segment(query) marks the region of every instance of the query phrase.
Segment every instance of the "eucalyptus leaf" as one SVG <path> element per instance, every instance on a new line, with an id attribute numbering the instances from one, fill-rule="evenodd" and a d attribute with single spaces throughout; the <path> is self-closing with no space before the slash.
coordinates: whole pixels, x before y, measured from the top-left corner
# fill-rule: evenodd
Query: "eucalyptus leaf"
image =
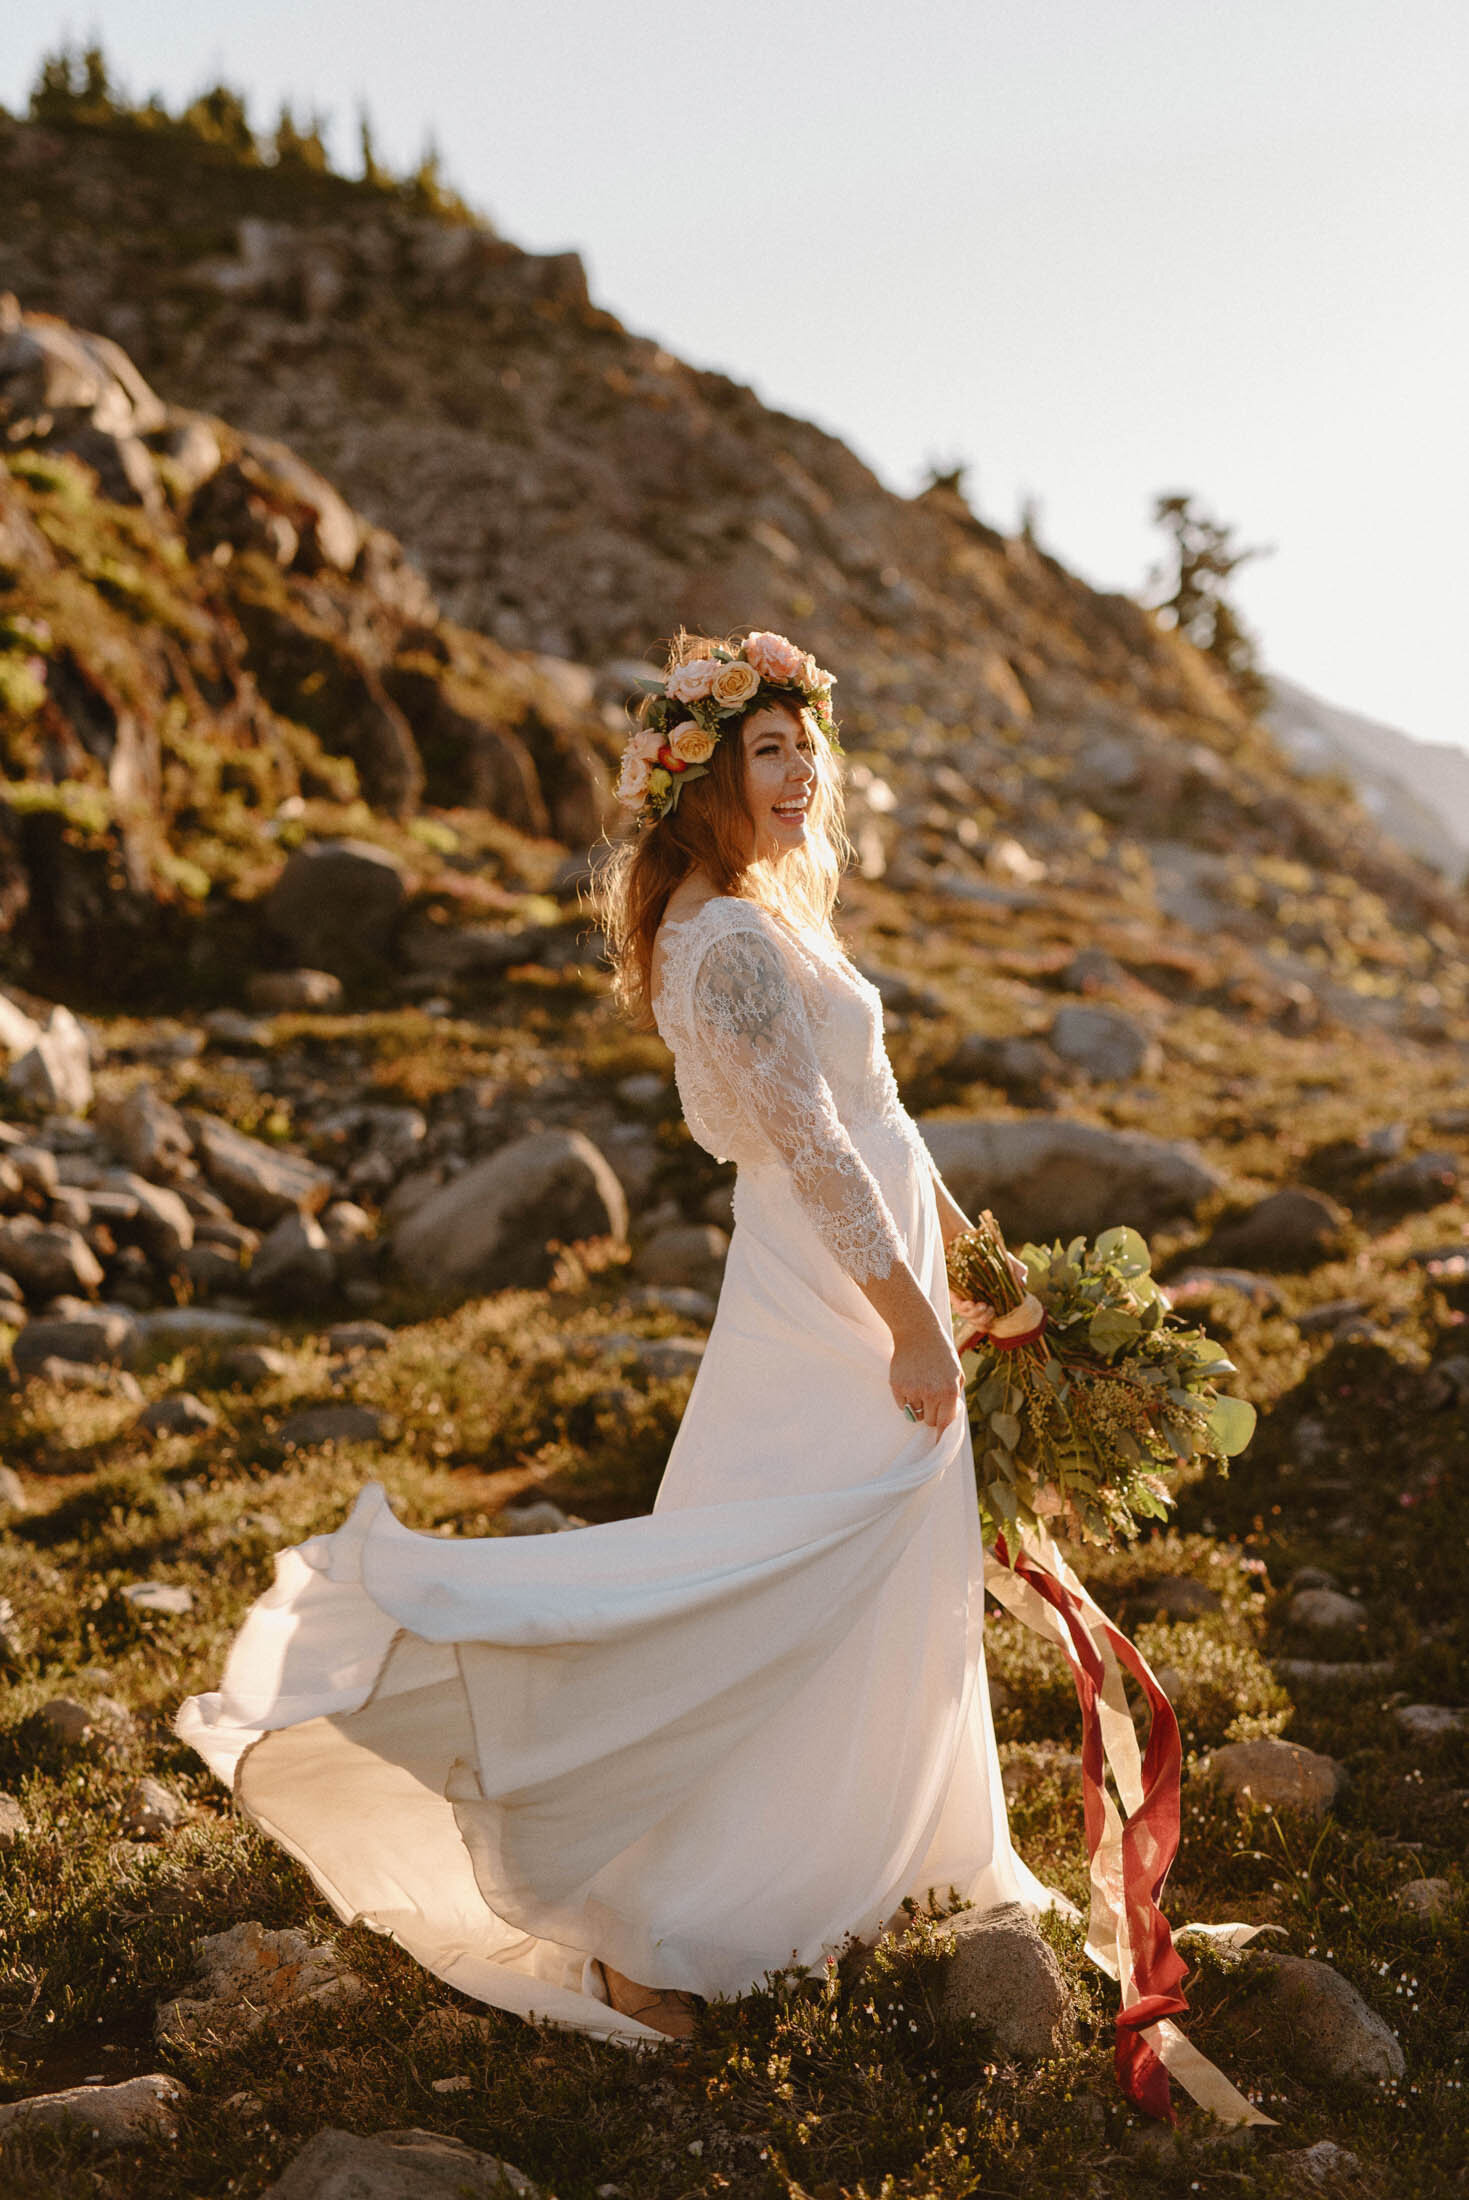
<path id="1" fill-rule="evenodd" d="M 1020 1439 L 1021 1423 L 1018 1416 L 1010 1412 L 994 1412 L 989 1415 L 989 1424 L 1007 1450 L 1013 1451 Z"/>
<path id="2" fill-rule="evenodd" d="M 1146 1242 L 1137 1231 L 1126 1225 L 1120 1225 L 1101 1232 L 1095 1242 L 1095 1256 L 1118 1267 L 1123 1275 L 1145 1274 L 1150 1268 L 1150 1254 Z"/>
<path id="3" fill-rule="evenodd" d="M 1208 1409 L 1207 1422 L 1210 1433 L 1219 1449 L 1227 1457 L 1233 1457 L 1244 1449 L 1253 1435 L 1256 1423 L 1256 1411 L 1250 1401 L 1222 1394 L 1213 1400 Z"/>
<path id="4" fill-rule="evenodd" d="M 1109 1357 L 1124 1346 L 1134 1341 L 1141 1334 L 1141 1325 L 1137 1318 L 1114 1308 L 1104 1306 L 1093 1316 L 1088 1328 L 1088 1337 L 1093 1349 L 1099 1354 Z"/>

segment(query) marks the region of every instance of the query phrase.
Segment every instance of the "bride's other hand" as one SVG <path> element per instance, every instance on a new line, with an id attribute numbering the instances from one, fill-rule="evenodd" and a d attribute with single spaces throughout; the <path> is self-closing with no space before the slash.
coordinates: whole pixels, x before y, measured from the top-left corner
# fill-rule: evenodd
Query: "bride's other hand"
<path id="1" fill-rule="evenodd" d="M 890 1386 L 898 1407 L 911 1406 L 915 1416 L 933 1429 L 935 1437 L 953 1421 L 962 1404 L 964 1376 L 951 1340 L 936 1323 L 928 1327 L 895 1335 L 889 1374 Z"/>

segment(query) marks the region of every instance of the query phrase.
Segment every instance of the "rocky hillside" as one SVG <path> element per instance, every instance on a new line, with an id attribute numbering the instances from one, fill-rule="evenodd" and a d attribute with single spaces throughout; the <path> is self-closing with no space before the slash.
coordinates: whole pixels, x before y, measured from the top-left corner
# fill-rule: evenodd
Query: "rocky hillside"
<path id="1" fill-rule="evenodd" d="M 0 302 L 0 688 L 0 891 L 11 971 L 114 993 L 220 991 L 232 963 L 271 954 L 255 920 L 260 888 L 314 825 L 365 832 L 409 860 L 415 883 L 424 883 L 467 838 L 475 884 L 455 873 L 458 902 L 514 908 L 493 882 L 508 866 L 518 877 L 594 839 L 608 810 L 606 762 L 614 741 L 585 676 L 562 664 L 539 665 L 445 619 L 394 537 L 371 524 L 283 444 L 160 400 L 117 345 L 44 316 L 24 317 L 8 294 Z M 422 823 L 424 811 L 476 813 L 480 827 L 462 834 Z"/>
<path id="2" fill-rule="evenodd" d="M 1325 799 L 1233 702 L 1205 661 L 1125 597 L 1093 592 L 1029 540 L 999 535 L 943 485 L 911 500 L 892 495 L 832 436 L 764 407 L 740 384 L 683 365 L 591 303 L 575 255 L 528 256 L 481 223 L 413 211 L 383 189 L 328 174 L 277 169 L 186 137 L 113 125 L 0 123 L 0 277 L 28 312 L 46 311 L 117 340 L 164 397 L 291 446 L 369 520 L 401 539 L 449 616 L 501 643 L 592 667 L 601 699 L 620 700 L 617 668 L 682 620 L 719 626 L 753 618 L 800 633 L 840 674 L 839 701 L 853 746 L 891 759 L 908 806 L 905 853 L 926 868 L 968 867 L 953 832 L 961 814 L 981 841 L 1014 833 L 1060 877 L 1118 836 L 1299 861 L 1386 894 L 1411 930 L 1457 919 L 1460 904 L 1384 843 L 1339 788 Z M 915 762 L 936 770 L 903 783 Z"/>

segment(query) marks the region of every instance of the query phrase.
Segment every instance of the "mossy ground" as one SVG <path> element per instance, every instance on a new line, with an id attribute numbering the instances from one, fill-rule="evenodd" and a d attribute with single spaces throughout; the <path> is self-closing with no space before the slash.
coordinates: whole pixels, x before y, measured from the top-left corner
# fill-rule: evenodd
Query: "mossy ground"
<path id="1" fill-rule="evenodd" d="M 1186 1752 L 1275 1731 L 1342 1758 L 1351 1780 L 1325 1824 L 1234 1807 L 1191 1785 L 1168 1909 L 1176 1922 L 1241 1917 L 1285 1928 L 1274 1944 L 1329 1958 L 1399 2030 L 1409 2063 L 1403 2084 L 1366 2097 L 1311 2084 L 1242 1968 L 1195 1949 L 1193 2035 L 1281 2124 L 1249 2145 L 1186 2112 L 1175 2136 L 1129 2112 L 1110 2080 L 1110 1997 L 1064 1922 L 1047 1926 L 1079 1999 L 1076 2041 L 1039 2069 L 1007 2063 L 975 2026 L 935 2015 L 935 1918 L 923 1918 L 861 1978 L 785 1979 L 704 2015 L 696 2041 L 640 2057 L 493 2013 L 484 2044 L 413 2046 L 415 2025 L 454 1997 L 377 1936 L 339 1927 L 301 1872 L 246 1825 L 167 1725 L 180 1696 L 216 1679 L 229 1635 L 269 1577 L 271 1551 L 335 1524 L 364 1478 L 383 1479 L 409 1525 L 447 1535 L 495 1534 L 507 1500 L 537 1491 L 590 1518 L 649 1505 L 688 1389 L 598 1349 L 606 1331 L 667 1334 L 689 1325 L 618 1305 L 627 1275 L 608 1247 L 566 1258 L 547 1290 L 504 1293 L 438 1314 L 402 1305 L 394 1344 L 334 1384 L 319 1332 L 297 1323 L 290 1373 L 251 1393 L 227 1386 L 219 1356 L 176 1354 L 141 1371 L 149 1396 L 186 1384 L 220 1411 L 213 1433 L 149 1439 L 126 1402 L 33 1386 L 0 1405 L 5 1450 L 31 1501 L 0 1544 L 0 1588 L 15 1605 L 18 1646 L 0 1693 L 0 1784 L 20 1797 L 34 1833 L 9 1854 L 1 1892 L 0 2082 L 11 2099 L 86 2077 L 170 2068 L 190 2087 L 178 2147 L 96 2159 L 81 2142 L 35 2133 L 5 2143 L 6 2188 L 18 2195 L 205 2196 L 258 2193 L 318 2127 L 430 2126 L 510 2159 L 564 2200 L 588 2200 L 609 2183 L 640 2200 L 687 2194 L 866 2196 L 1270 2194 L 1296 2190 L 1278 2156 L 1326 2136 L 1358 2153 L 1363 2193 L 1407 2196 L 1455 2189 L 1469 2171 L 1460 2080 L 1469 2024 L 1462 1856 L 1469 1785 L 1464 1742 L 1410 1743 L 1392 1717 L 1401 1700 L 1458 1701 L 1463 1692 L 1467 1418 L 1429 1403 L 1429 1366 L 1453 1350 L 1469 1288 L 1411 1256 L 1465 1238 L 1469 1207 L 1459 1200 L 1400 1220 L 1355 1215 L 1339 1259 L 1280 1282 L 1276 1311 L 1221 1290 L 1203 1311 L 1262 1413 L 1257 1439 L 1229 1477 L 1183 1490 L 1177 1523 L 1134 1551 L 1080 1561 L 1097 1594 L 1173 1674 Z M 1365 1124 L 1363 1097 L 1410 1126 L 1409 1146 L 1454 1144 L 1426 1123 L 1454 1102 L 1454 1066 L 1441 1049 L 1390 1046 L 1370 1031 L 1291 1039 L 1262 1023 L 1210 1058 L 1212 1012 L 1180 1003 L 1169 1018 L 1170 1073 L 1153 1090 L 1085 1087 L 1076 1112 L 1198 1139 L 1248 1193 L 1294 1177 L 1313 1148 Z M 488 1063 L 500 1083 L 591 1065 L 590 1090 L 663 1061 L 657 1042 L 619 1031 L 595 970 L 507 982 L 447 1019 L 412 1010 L 277 1020 L 264 1053 L 285 1093 L 311 1073 L 429 1099 Z M 196 1940 L 248 1917 L 333 1937 L 368 1985 L 364 2000 L 266 2025 L 247 2045 L 209 2056 L 158 2050 L 151 2015 L 190 1976 Z M 1281 1632 L 1279 1588 L 1298 1564 L 1326 1564 L 1369 1605 L 1370 1636 L 1339 1653 L 1396 1660 L 1391 1682 L 1330 1693 L 1277 1682 L 1264 1651 L 1307 1648 Z M 988 1636 L 1004 1758 L 1077 1736 L 1070 1686 L 1054 1658 L 998 1617 Z M 1084 1888 L 1080 1797 L 1035 1751 L 1011 1813 L 1028 1860 L 1075 1900 Z M 103 1692 L 127 1703 L 135 1726 L 112 1754 L 68 1751 L 44 1738 L 35 1713 L 49 1697 Z M 383 1442 L 296 1453 L 278 1433 L 290 1405 L 346 1394 L 385 1412 Z M 964 1109 L 1004 1105 L 995 1092 L 943 1083 L 943 1017 L 893 1030 L 910 1097 Z M 271 1129 L 273 1095 L 209 1054 L 161 1073 L 169 1090 Z M 932 978 L 948 1002 L 965 966 L 987 973 L 954 1028 L 1021 1013 L 1045 992 L 962 950 Z M 188 1824 L 159 1843 L 124 1839 L 119 1802 L 139 1773 L 163 1777 L 189 1802 Z M 1219 1612 L 1194 1622 L 1146 1620 L 1138 1585 L 1160 1573 L 1188 1573 L 1218 1591 Z M 1296 1327 L 1308 1307 L 1349 1295 L 1367 1301 L 1377 1338 L 1337 1344 Z M 913 948 L 892 904 L 871 887 L 854 894 L 853 927 L 889 962 Z M 143 1577 L 187 1584 L 196 1602 L 187 1617 L 139 1615 L 117 1592 Z M 1396 1906 L 1405 1880 L 1454 1876 L 1456 1907 L 1431 1925 Z M 1155 1237 L 1160 1269 L 1204 1233 Z M 108 1033 L 121 1048 L 145 1033 L 119 1018 Z M 670 1157 L 690 1152 L 669 1114 Z"/>

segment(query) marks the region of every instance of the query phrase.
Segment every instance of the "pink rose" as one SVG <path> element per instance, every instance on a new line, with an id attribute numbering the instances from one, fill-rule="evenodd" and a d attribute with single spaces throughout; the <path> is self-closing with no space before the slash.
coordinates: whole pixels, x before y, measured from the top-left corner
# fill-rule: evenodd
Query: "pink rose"
<path id="1" fill-rule="evenodd" d="M 667 696 L 678 702 L 688 704 L 708 696 L 722 668 L 719 661 L 713 658 L 696 658 L 676 667 L 669 675 L 665 684 Z"/>
<path id="2" fill-rule="evenodd" d="M 632 754 L 645 760 L 650 766 L 656 763 L 664 737 L 652 727 L 641 727 L 631 737 L 628 746 Z"/>
<path id="3" fill-rule="evenodd" d="M 756 695 L 760 684 L 760 674 L 751 664 L 737 661 L 721 667 L 710 691 L 713 700 L 725 708 L 743 705 Z"/>
<path id="4" fill-rule="evenodd" d="M 780 684 L 792 682 L 799 677 L 806 661 L 805 656 L 788 638 L 771 632 L 760 632 L 749 636 L 744 645 L 743 654 L 763 679 Z"/>
<path id="5" fill-rule="evenodd" d="M 616 789 L 616 796 L 619 802 L 635 808 L 640 806 L 647 791 L 651 766 L 648 760 L 631 746 L 623 754 L 620 774 Z"/>

